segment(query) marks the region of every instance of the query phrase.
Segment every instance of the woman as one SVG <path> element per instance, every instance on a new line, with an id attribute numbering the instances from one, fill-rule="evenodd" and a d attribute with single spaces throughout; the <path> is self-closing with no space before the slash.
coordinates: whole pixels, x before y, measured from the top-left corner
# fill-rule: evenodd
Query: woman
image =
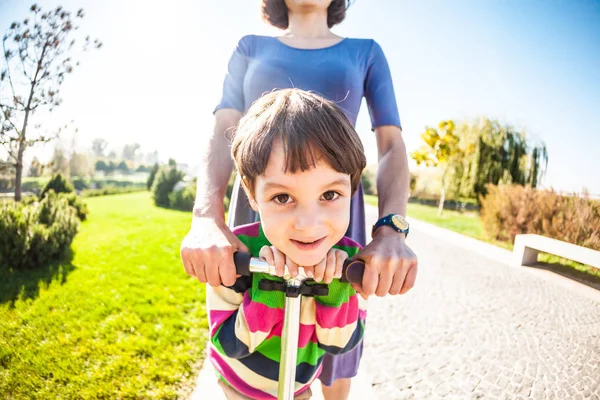
<path id="1" fill-rule="evenodd" d="M 249 206 L 247 198 L 240 185 L 239 176 L 235 183 L 229 211 L 229 227 L 225 226 L 222 200 L 233 165 L 229 154 L 228 141 L 231 130 L 254 101 L 267 91 L 293 87 L 316 92 L 339 105 L 354 126 L 362 99 L 366 98 L 373 129 L 376 133 L 379 155 L 378 185 L 380 218 L 389 213 L 405 216 L 409 182 L 408 164 L 389 67 L 381 47 L 374 40 L 343 38 L 330 31 L 333 26 L 343 21 L 349 3 L 344 0 L 262 0 L 263 18 L 272 25 L 285 31 L 281 36 L 275 37 L 249 35 L 241 39 L 230 60 L 224 84 L 222 99 L 215 111 L 215 129 L 207 146 L 202 151 L 207 164 L 200 169 L 192 229 L 182 244 L 181 256 L 187 273 L 214 286 L 221 284 L 232 285 L 236 279 L 232 259 L 232 251 L 248 249 L 230 232 L 232 227 L 257 221 L 257 215 Z M 356 287 L 365 295 L 401 294 L 413 287 L 416 278 L 417 258 L 404 241 L 405 235 L 386 228 L 378 229 L 372 240 L 358 255 L 367 265 L 362 287 Z M 326 359 L 320 378 L 323 384 L 323 392 L 326 399 L 344 399 L 348 396 L 351 378 L 356 375 L 362 351 L 362 344 L 352 352 Z M 364 246 L 366 242 L 363 190 L 361 186 L 352 199 L 350 224 L 346 235 Z"/>

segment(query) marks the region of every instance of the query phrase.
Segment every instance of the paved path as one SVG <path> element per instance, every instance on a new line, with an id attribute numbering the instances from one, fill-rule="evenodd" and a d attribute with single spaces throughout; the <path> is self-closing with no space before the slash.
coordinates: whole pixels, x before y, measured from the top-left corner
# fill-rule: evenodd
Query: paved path
<path id="1" fill-rule="evenodd" d="M 363 362 L 353 392 L 353 399 L 565 399 L 600 399 L 600 292 L 544 271 L 509 266 L 510 252 L 417 221 L 413 221 L 408 242 L 419 257 L 419 273 L 416 287 L 406 295 L 381 298 L 374 297 L 370 300 Z M 213 398 L 209 379 L 200 379 L 193 399 Z M 376 209 L 367 207 L 367 226 L 371 226 L 376 218 Z M 204 378 L 211 376 L 204 370 Z M 315 399 L 323 398 L 316 392 Z"/>
<path id="2" fill-rule="evenodd" d="M 525 267 L 513 267 L 501 262 L 502 254 L 490 250 L 493 260 L 485 256 L 486 245 L 463 240 L 464 248 L 455 237 L 444 240 L 444 231 L 430 229 L 424 224 L 414 224 L 408 243 L 419 257 L 420 268 L 416 287 L 404 296 L 370 299 L 363 364 L 377 399 L 432 399 L 441 398 L 464 399 L 472 398 L 499 399 L 600 399 L 600 296 L 591 289 L 559 278 L 550 278 Z"/>

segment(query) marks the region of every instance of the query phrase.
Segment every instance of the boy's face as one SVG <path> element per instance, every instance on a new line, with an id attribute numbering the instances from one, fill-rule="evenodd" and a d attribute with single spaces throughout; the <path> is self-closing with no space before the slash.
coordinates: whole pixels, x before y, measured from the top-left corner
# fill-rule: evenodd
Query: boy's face
<path id="1" fill-rule="evenodd" d="M 318 162 L 315 168 L 304 172 L 284 173 L 285 159 L 282 143 L 279 141 L 274 143 L 270 157 L 264 174 L 256 178 L 254 198 L 250 198 L 251 207 L 260 213 L 263 229 L 267 238 L 275 247 L 300 266 L 312 266 L 320 262 L 331 248 L 343 237 L 349 224 L 350 216 L 351 184 L 350 175 L 337 172 L 324 162 Z"/>

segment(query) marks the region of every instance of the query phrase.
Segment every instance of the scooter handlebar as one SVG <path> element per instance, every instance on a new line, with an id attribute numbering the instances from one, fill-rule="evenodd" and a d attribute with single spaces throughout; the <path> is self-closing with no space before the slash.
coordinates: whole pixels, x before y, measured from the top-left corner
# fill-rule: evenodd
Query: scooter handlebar
<path id="1" fill-rule="evenodd" d="M 237 274 L 245 276 L 249 276 L 253 272 L 258 272 L 269 273 L 269 266 L 262 260 L 258 258 L 253 258 L 250 253 L 238 252 L 234 252 L 234 262 Z M 344 263 L 341 281 L 343 282 L 358 283 L 362 283 L 365 265 L 363 261 L 359 260 L 348 259 Z"/>

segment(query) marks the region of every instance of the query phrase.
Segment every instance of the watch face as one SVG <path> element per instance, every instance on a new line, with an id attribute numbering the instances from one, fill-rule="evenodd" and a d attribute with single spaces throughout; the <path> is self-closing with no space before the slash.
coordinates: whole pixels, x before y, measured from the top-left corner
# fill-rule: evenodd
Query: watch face
<path id="1" fill-rule="evenodd" d="M 404 218 L 403 218 L 399 215 L 396 215 L 392 216 L 392 222 L 394 225 L 394 226 L 403 231 L 404 231 L 408 228 L 408 224 Z"/>

